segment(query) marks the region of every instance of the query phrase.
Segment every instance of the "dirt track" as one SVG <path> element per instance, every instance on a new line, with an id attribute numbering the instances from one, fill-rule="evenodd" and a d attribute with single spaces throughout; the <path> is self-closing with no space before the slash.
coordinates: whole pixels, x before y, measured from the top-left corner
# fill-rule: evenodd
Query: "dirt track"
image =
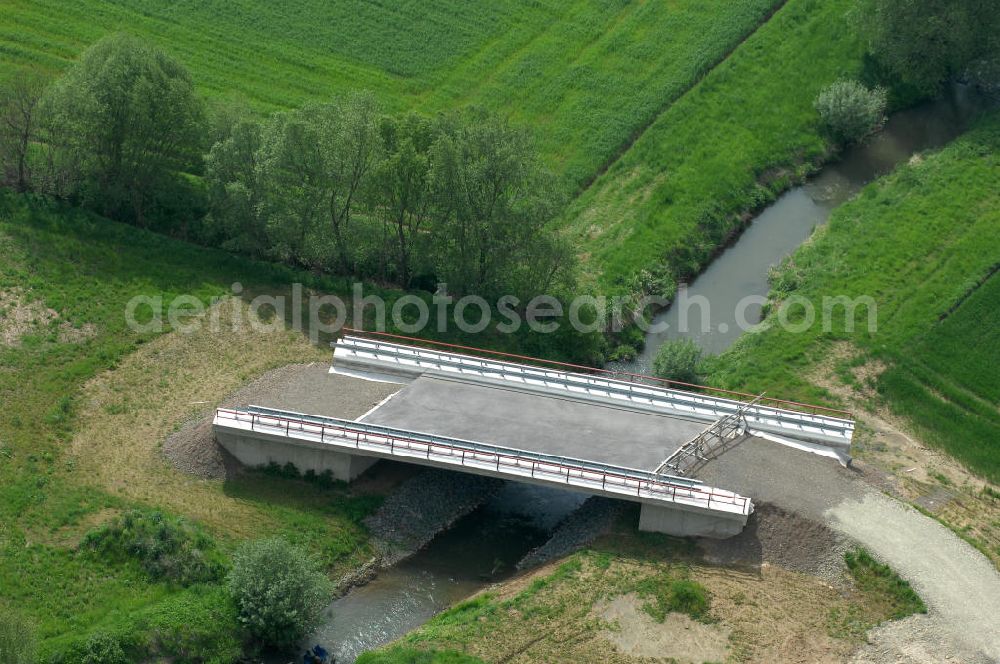
<path id="1" fill-rule="evenodd" d="M 824 525 L 847 542 L 858 542 L 890 565 L 917 590 L 928 606 L 929 614 L 882 626 L 871 634 L 871 644 L 858 653 L 858 662 L 1000 662 L 1000 575 L 984 556 L 936 521 L 875 490 L 860 471 L 843 468 L 829 460 L 758 439 L 749 439 L 704 467 L 701 477 L 710 484 L 731 488 L 793 514 Z M 831 546 L 827 564 L 835 565 L 843 546 Z M 807 532 L 788 534 L 800 540 L 810 538 Z"/>

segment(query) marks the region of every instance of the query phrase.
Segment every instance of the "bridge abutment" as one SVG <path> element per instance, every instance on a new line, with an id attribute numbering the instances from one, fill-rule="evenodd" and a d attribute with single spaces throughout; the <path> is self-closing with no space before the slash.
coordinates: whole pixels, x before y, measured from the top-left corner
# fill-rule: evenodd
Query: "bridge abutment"
<path id="1" fill-rule="evenodd" d="M 674 507 L 667 507 L 643 503 L 640 510 L 639 531 L 655 532 L 684 537 L 705 537 L 721 539 L 738 535 L 744 528 L 747 517 L 736 519 L 721 515 L 704 512 L 694 512 Z"/>
<path id="2" fill-rule="evenodd" d="M 255 432 L 250 434 L 238 433 L 216 430 L 216 437 L 219 443 L 240 462 L 250 467 L 265 466 L 273 462 L 279 465 L 292 464 L 302 473 L 311 470 L 318 474 L 329 471 L 334 479 L 349 482 L 353 480 L 379 460 L 378 458 L 347 453 L 330 449 L 329 446 L 313 447 L 306 444 L 289 445 L 287 438 L 271 436 L 265 433 Z"/>

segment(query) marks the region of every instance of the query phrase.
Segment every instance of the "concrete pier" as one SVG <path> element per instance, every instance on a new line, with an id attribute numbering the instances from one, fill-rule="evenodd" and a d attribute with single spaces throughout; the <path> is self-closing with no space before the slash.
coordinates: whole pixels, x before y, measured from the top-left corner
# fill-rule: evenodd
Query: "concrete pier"
<path id="1" fill-rule="evenodd" d="M 743 516 L 734 516 L 734 518 L 727 518 L 716 513 L 697 512 L 645 503 L 641 506 L 638 528 L 642 531 L 663 533 L 678 536 L 704 537 L 722 539 L 737 535 L 743 530 L 747 519 Z"/>

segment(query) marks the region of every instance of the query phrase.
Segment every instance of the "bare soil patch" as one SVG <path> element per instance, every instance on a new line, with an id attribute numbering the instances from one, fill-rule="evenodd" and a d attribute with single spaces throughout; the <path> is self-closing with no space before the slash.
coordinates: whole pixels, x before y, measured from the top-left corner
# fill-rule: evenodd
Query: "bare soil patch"
<path id="1" fill-rule="evenodd" d="M 0 291 L 0 344 L 10 347 L 15 347 L 19 345 L 23 336 L 45 328 L 58 318 L 58 313 L 47 307 L 40 301 L 30 301 L 24 293 L 18 289 Z"/>
<path id="2" fill-rule="evenodd" d="M 61 320 L 58 312 L 46 306 L 40 300 L 31 300 L 25 292 L 19 289 L 0 291 L 0 346 L 18 347 L 25 335 L 41 333 L 55 324 L 58 343 L 80 343 L 95 336 L 97 332 L 97 327 L 90 323 L 77 326 L 69 321 Z"/>
<path id="3" fill-rule="evenodd" d="M 669 658 L 680 664 L 698 664 L 709 661 L 723 661 L 728 653 L 729 630 L 720 625 L 712 625 L 696 622 L 685 614 L 669 613 L 663 623 L 658 623 L 641 608 L 644 602 L 633 593 L 598 602 L 593 612 L 610 625 L 601 633 L 622 654 L 638 657 Z"/>
<path id="4" fill-rule="evenodd" d="M 845 539 L 820 522 L 771 504 L 758 504 L 745 529 L 740 535 L 722 540 L 703 539 L 698 541 L 708 562 L 716 564 L 746 566 L 758 568 L 764 565 L 773 565 L 786 569 L 820 577 L 831 583 L 840 584 L 843 580 L 843 553 L 850 545 Z"/>

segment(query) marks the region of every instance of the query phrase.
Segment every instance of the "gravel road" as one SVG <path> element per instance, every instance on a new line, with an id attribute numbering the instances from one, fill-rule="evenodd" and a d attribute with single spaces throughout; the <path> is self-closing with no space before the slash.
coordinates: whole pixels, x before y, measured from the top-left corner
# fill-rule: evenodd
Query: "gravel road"
<path id="1" fill-rule="evenodd" d="M 843 545 L 856 541 L 884 561 L 912 584 L 928 606 L 928 614 L 886 624 L 870 633 L 870 643 L 857 654 L 857 662 L 929 664 L 939 662 L 1000 662 L 1000 575 L 984 556 L 936 521 L 883 494 L 868 483 L 861 469 L 846 469 L 827 459 L 752 437 L 706 465 L 699 475 L 706 483 L 733 489 L 753 497 L 761 506 L 758 529 L 772 534 L 768 537 L 747 536 L 760 547 L 762 559 L 786 566 L 820 572 L 832 565 L 842 566 Z M 791 514 L 822 525 L 835 536 L 822 545 L 830 555 L 815 559 L 816 547 L 808 546 L 818 533 L 810 528 L 782 528 L 786 538 L 784 545 L 764 523 L 778 519 L 794 525 Z M 725 543 L 707 546 L 709 553 L 724 559 L 734 556 Z"/>
<path id="2" fill-rule="evenodd" d="M 887 629 L 889 661 L 899 661 L 891 646 L 909 648 L 911 656 L 926 653 L 935 657 L 925 661 L 940 661 L 944 656 L 965 662 L 1000 662 L 1000 576 L 987 559 L 936 521 L 891 498 L 872 492 L 857 500 L 846 500 L 830 510 L 827 515 L 835 529 L 862 543 L 872 552 L 887 562 L 916 589 L 929 608 L 928 620 L 911 622 L 923 639 L 916 640 L 906 629 Z M 952 637 L 942 644 L 942 632 Z"/>

